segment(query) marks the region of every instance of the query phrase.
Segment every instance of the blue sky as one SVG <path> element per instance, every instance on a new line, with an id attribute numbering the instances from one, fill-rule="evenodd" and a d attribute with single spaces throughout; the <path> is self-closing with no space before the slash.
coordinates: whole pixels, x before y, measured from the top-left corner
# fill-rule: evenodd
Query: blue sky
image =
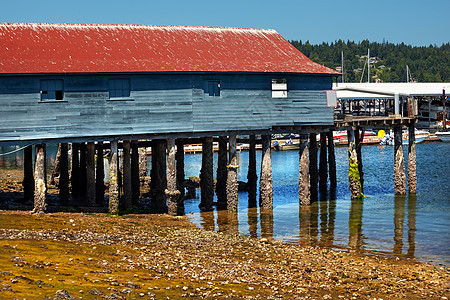
<path id="1" fill-rule="evenodd" d="M 4 0 L 1 5 L 0 14 L 0 22 L 32 22 L 77 23 L 138 24 L 163 25 L 186 25 L 267 28 L 275 29 L 288 40 L 308 40 L 312 43 L 330 42 L 340 39 L 358 41 L 366 39 L 380 42 L 384 40 L 395 43 L 402 43 L 419 46 L 435 45 L 450 42 L 450 0 L 379 0 L 375 1 L 325 0 L 285 0 L 281 1 L 253 0 L 228 0 L 222 1 L 208 0 L 146 0 L 76 0 L 72 1 L 64 0 Z"/>

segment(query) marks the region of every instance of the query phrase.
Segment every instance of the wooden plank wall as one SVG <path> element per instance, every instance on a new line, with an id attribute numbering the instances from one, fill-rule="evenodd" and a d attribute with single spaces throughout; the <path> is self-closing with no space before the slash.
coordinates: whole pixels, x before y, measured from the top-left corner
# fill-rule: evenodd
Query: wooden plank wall
<path id="1" fill-rule="evenodd" d="M 332 79 L 328 76 L 259 74 L 138 74 L 106 75 L 91 75 L 31 76 L 0 76 L 0 142 L 11 141 L 82 137 L 115 136 L 134 134 L 183 133 L 220 131 L 265 130 L 277 125 L 333 125 L 333 109 L 326 107 L 326 90 L 331 88 Z M 64 79 L 64 101 L 40 102 L 40 79 Z M 108 79 L 129 77 L 131 85 L 130 98 L 123 100 L 109 100 Z M 288 98 L 271 98 L 271 79 L 280 77 L 288 79 Z M 220 97 L 207 95 L 207 80 L 220 80 Z"/>

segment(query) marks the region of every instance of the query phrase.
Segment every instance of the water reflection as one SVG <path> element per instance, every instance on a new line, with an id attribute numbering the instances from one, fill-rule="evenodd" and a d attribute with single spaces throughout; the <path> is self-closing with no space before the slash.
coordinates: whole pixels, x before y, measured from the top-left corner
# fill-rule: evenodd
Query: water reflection
<path id="1" fill-rule="evenodd" d="M 415 258 L 415 243 L 416 221 L 416 217 L 417 195 L 408 195 L 407 197 L 399 195 L 395 196 L 394 211 L 394 241 L 393 254 L 397 256 L 403 256 L 403 252 L 405 244 L 403 243 L 404 237 L 405 211 L 406 209 L 406 199 L 408 200 L 407 209 L 407 221 L 408 233 L 407 231 L 408 248 L 405 256 L 409 258 Z"/>
<path id="2" fill-rule="evenodd" d="M 349 231 L 349 238 L 348 245 L 350 249 L 362 250 L 363 246 L 362 222 L 363 210 L 363 199 L 352 199 L 350 208 L 348 225 Z"/>
<path id="3" fill-rule="evenodd" d="M 269 241 L 273 240 L 274 229 L 273 210 L 271 209 L 261 209 L 260 213 L 261 229 L 261 237 L 265 238 Z"/>

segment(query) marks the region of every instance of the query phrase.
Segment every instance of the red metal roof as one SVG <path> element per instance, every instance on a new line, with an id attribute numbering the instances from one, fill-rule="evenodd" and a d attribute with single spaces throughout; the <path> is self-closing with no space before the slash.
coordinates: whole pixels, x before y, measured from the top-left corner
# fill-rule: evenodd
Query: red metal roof
<path id="1" fill-rule="evenodd" d="M 144 72 L 266 72 L 340 74 L 335 71 L 313 62 L 295 48 L 274 30 L 210 27 L 127 25 L 19 23 L 0 23 L 0 73 L 6 74 L 41 73 Z"/>

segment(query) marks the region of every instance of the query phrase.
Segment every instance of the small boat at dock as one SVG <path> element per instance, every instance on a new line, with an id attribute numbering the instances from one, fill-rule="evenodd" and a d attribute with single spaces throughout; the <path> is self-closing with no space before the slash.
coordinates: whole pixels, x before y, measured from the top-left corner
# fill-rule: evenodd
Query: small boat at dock
<path id="1" fill-rule="evenodd" d="M 450 142 L 450 131 L 439 131 L 434 134 L 442 141 L 445 142 Z"/>

